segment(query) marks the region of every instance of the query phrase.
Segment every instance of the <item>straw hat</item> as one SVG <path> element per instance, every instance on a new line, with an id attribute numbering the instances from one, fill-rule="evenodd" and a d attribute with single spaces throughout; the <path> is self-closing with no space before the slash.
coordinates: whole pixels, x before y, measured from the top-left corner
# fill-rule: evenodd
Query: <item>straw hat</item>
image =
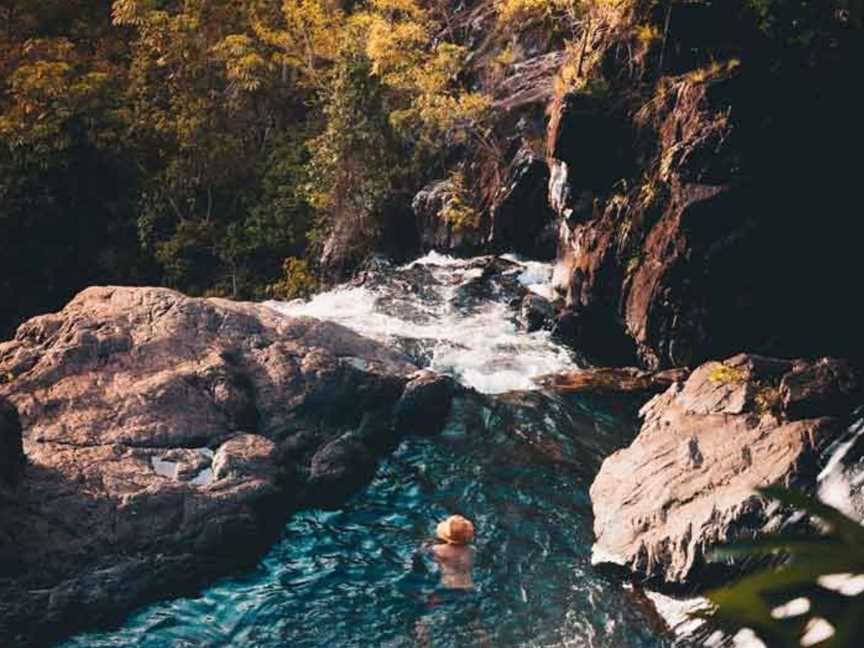
<path id="1" fill-rule="evenodd" d="M 469 543 L 473 540 L 475 532 L 473 523 L 461 515 L 452 515 L 437 525 L 436 532 L 437 537 L 449 544 L 458 545 L 465 545 Z"/>

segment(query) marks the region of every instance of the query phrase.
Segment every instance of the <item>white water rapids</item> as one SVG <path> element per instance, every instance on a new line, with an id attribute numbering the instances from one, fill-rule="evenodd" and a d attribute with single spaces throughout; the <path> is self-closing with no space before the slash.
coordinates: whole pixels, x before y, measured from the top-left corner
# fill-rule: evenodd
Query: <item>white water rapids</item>
<path id="1" fill-rule="evenodd" d="M 433 252 L 404 266 L 373 271 L 376 279 L 359 285 L 347 284 L 317 295 L 308 301 L 266 302 L 269 307 L 289 316 L 308 316 L 337 322 L 359 333 L 382 342 L 419 353 L 432 370 L 453 376 L 462 383 L 486 394 L 537 388 L 532 380 L 539 375 L 575 368 L 571 352 L 551 338 L 549 331 L 525 332 L 514 321 L 518 307 L 511 303 L 518 285 L 547 298 L 551 295 L 552 264 L 524 261 L 508 254 L 493 260 L 502 266 L 501 275 L 482 282 L 487 288 L 481 299 L 472 294 L 473 287 L 479 288 L 490 258 L 460 259 Z"/>
<path id="2" fill-rule="evenodd" d="M 459 259 L 434 252 L 401 267 L 386 266 L 369 271 L 365 279 L 340 286 L 309 299 L 286 302 L 267 302 L 267 306 L 289 316 L 307 316 L 337 322 L 361 334 L 406 351 L 432 370 L 453 376 L 462 383 L 484 393 L 493 394 L 538 388 L 533 379 L 541 375 L 577 368 L 573 354 L 555 340 L 549 331 L 526 332 L 517 322 L 518 301 L 527 289 L 551 300 L 552 264 L 525 261 L 511 255 L 492 258 Z M 864 448 L 853 451 L 858 444 L 864 446 L 864 424 L 860 421 L 823 456 L 824 468 L 819 477 L 819 495 L 827 502 L 852 515 L 864 516 L 862 501 L 864 490 Z M 645 592 L 680 642 L 685 642 L 703 622 L 690 616 L 708 603 L 702 598 L 679 599 L 652 592 Z M 704 645 L 711 646 L 730 645 L 740 648 L 764 648 L 765 644 L 747 629 L 731 637 L 715 631 Z M 571 645 L 586 645 L 581 638 Z"/>

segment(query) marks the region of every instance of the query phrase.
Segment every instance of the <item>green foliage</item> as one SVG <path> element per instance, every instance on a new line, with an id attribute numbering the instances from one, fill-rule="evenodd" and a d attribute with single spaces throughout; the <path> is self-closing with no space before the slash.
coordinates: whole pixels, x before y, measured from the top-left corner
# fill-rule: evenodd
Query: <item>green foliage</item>
<path id="1" fill-rule="evenodd" d="M 273 2 L 261 0 L 112 0 L 110 8 L 85 0 L 7 1 L 0 15 L 0 162 L 0 301 L 9 308 L 0 325 L 3 334 L 23 315 L 56 308 L 83 286 L 95 281 L 167 284 L 190 293 L 259 297 L 284 274 L 283 259 L 311 260 L 338 233 L 357 259 L 373 250 L 387 220 L 406 210 L 412 194 L 433 175 L 439 178 L 452 147 L 469 145 L 493 152 L 489 121 L 491 98 L 480 91 L 454 6 L 417 0 L 297 0 Z M 451 204 L 447 215 L 457 227 L 473 227 L 477 219 L 466 189 Z"/>
<path id="2" fill-rule="evenodd" d="M 450 224 L 455 232 L 475 230 L 481 226 L 481 216 L 479 212 L 470 202 L 465 184 L 464 175 L 460 172 L 454 172 L 450 178 L 450 193 L 449 198 L 441 212 L 441 217 Z"/>
<path id="3" fill-rule="evenodd" d="M 267 287 L 267 294 L 274 299 L 289 300 L 308 297 L 318 289 L 319 284 L 307 261 L 293 257 L 284 259 L 283 268 L 283 276 L 281 280 Z"/>
<path id="4" fill-rule="evenodd" d="M 567 26 L 572 28 L 584 12 L 589 3 L 584 0 L 496 0 L 495 5 L 499 22 L 503 25 L 524 27 L 525 24 L 538 23 L 553 29 L 561 29 Z"/>
<path id="5" fill-rule="evenodd" d="M 191 292 L 247 296 L 262 293 L 264 283 L 279 274 L 281 258 L 301 251 L 309 221 L 309 208 L 299 195 L 305 141 L 297 141 L 296 132 L 308 136 L 309 128 L 286 129 L 287 118 L 296 114 L 303 96 L 284 82 L 277 68 L 282 55 L 254 34 L 246 13 L 228 2 L 190 2 L 174 12 L 156 9 L 150 4 L 125 1 L 115 3 L 115 22 L 134 29 L 128 98 L 136 128 L 131 140 L 148 164 L 137 204 L 137 222 L 142 247 L 155 255 L 169 284 Z"/>
<path id="6" fill-rule="evenodd" d="M 365 34 L 365 51 L 372 65 L 371 72 L 380 78 L 385 87 L 394 90 L 390 117 L 393 125 L 402 135 L 416 139 L 428 146 L 440 146 L 442 141 L 449 143 L 463 142 L 476 132 L 481 131 L 491 105 L 491 98 L 480 92 L 470 90 L 459 82 L 459 75 L 464 69 L 468 51 L 464 45 L 438 38 L 445 22 L 425 10 L 414 0 L 372 0 L 369 11 L 353 16 L 354 25 Z"/>
<path id="7" fill-rule="evenodd" d="M 318 226 L 326 230 L 341 227 L 351 232 L 350 245 L 361 254 L 373 245 L 384 204 L 391 192 L 400 168 L 397 154 L 398 143 L 387 118 L 384 89 L 379 80 L 372 72 L 372 65 L 364 51 L 348 40 L 337 57 L 328 87 L 322 89 L 320 96 L 326 125 L 322 133 L 309 142 L 311 158 L 308 168 L 307 200 L 318 212 Z"/>
<path id="8" fill-rule="evenodd" d="M 772 414 L 778 417 L 782 409 L 783 405 L 781 392 L 777 385 L 769 383 L 763 383 L 758 385 L 754 400 L 757 413 L 762 414 Z"/>
<path id="9" fill-rule="evenodd" d="M 780 568 L 768 568 L 743 578 L 731 585 L 711 591 L 706 595 L 714 608 L 705 615 L 712 623 L 731 632 L 747 627 L 753 630 L 770 646 L 798 646 L 814 619 L 826 620 L 834 630 L 833 635 L 815 645 L 825 648 L 851 648 L 859 645 L 864 632 L 864 592 L 853 595 L 846 595 L 826 586 L 835 574 L 864 574 L 864 528 L 835 509 L 803 494 L 779 488 L 765 488 L 761 494 L 808 514 L 822 522 L 823 528 L 821 537 L 780 534 L 753 542 L 734 544 L 718 551 L 718 558 L 761 558 L 780 555 L 786 559 Z M 801 597 L 807 600 L 806 611 L 785 617 L 774 611 L 780 606 Z"/>
<path id="10" fill-rule="evenodd" d="M 0 339 L 21 315 L 52 309 L 86 283 L 104 281 L 109 277 L 136 280 L 142 269 L 129 216 L 122 198 L 123 187 L 129 185 L 129 160 L 122 140 L 127 124 L 121 100 L 122 69 L 83 38 L 81 32 L 95 34 L 109 26 L 89 4 L 77 1 L 47 0 L 41 3 L 15 3 L 0 15 L 0 304 Z"/>
<path id="11" fill-rule="evenodd" d="M 625 272 L 627 275 L 631 275 L 635 273 L 643 262 L 643 257 L 641 252 L 637 252 L 632 256 L 628 258 L 625 268 Z"/>

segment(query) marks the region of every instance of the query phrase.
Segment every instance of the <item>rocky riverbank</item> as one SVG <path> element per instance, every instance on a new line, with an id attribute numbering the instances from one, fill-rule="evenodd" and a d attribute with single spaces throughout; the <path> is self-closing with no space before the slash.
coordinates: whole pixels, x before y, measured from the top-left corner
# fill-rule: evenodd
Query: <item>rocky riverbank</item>
<path id="1" fill-rule="evenodd" d="M 335 506 L 369 480 L 380 456 L 394 446 L 403 430 L 431 434 L 444 420 L 456 387 L 448 380 L 418 369 L 407 357 L 335 324 L 305 318 L 287 319 L 261 306 L 217 300 L 191 299 L 166 289 L 91 288 L 78 295 L 61 313 L 34 318 L 20 327 L 14 340 L 0 345 L 0 496 L 0 638 L 4 646 L 44 644 L 77 628 L 106 623 L 151 600 L 190 591 L 215 577 L 254 561 L 272 541 L 290 511 L 306 506 Z M 22 472 L 21 433 L 14 410 L 3 399 L 15 406 L 20 417 L 27 463 Z"/>
<path id="2" fill-rule="evenodd" d="M 790 514 L 755 494 L 756 488 L 779 484 L 814 491 L 822 463 L 821 452 L 848 429 L 853 408 L 861 401 L 861 381 L 847 363 L 838 360 L 788 361 L 743 354 L 721 362 L 709 362 L 696 369 L 687 380 L 673 385 L 642 407 L 643 426 L 634 443 L 607 458 L 591 488 L 596 538 L 594 561 L 621 564 L 638 578 L 653 584 L 696 587 L 707 584 L 720 567 L 706 563 L 706 554 L 720 543 L 781 528 Z"/>
<path id="3" fill-rule="evenodd" d="M 0 632 L 5 645 L 42 645 L 84 627 L 106 625 L 149 601 L 193 592 L 216 577 L 253 563 L 271 545 L 287 516 L 301 507 L 337 507 L 372 478 L 379 460 L 407 434 L 432 435 L 459 416 L 458 429 L 484 428 L 483 416 L 507 416 L 508 408 L 525 409 L 513 431 L 546 457 L 564 461 L 542 427 L 548 424 L 582 438 L 593 434 L 552 407 L 557 397 L 601 395 L 623 411 L 656 393 L 640 412 L 644 420 L 639 436 L 605 460 L 590 491 L 594 515 L 594 561 L 621 564 L 638 579 L 657 586 L 699 588 L 720 573 L 704 559 L 712 547 L 731 538 L 755 535 L 782 526 L 790 517 L 753 494 L 758 486 L 780 483 L 814 490 L 826 448 L 848 428 L 850 414 L 861 399 L 861 381 L 850 363 L 833 359 L 789 361 L 744 354 L 695 368 L 651 372 L 634 368 L 591 368 L 541 376 L 535 380 L 551 397 L 520 391 L 501 397 L 496 407 L 448 378 L 419 368 L 415 359 L 336 324 L 305 317 L 286 317 L 261 305 L 192 298 L 161 288 L 91 288 L 78 295 L 62 312 L 27 321 L 12 341 L 0 344 Z M 583 474 L 587 467 L 568 461 L 569 469 Z"/>

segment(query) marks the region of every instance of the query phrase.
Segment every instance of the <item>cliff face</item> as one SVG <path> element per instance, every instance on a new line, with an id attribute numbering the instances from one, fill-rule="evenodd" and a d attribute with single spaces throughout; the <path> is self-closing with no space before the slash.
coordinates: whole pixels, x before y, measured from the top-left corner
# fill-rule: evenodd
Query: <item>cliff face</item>
<path id="1" fill-rule="evenodd" d="M 854 274 L 860 222 L 850 212 L 857 201 L 853 159 L 862 146 L 861 101 L 851 81 L 861 54 L 861 34 L 853 15 L 828 5 L 811 11 L 807 28 L 800 27 L 802 16 L 780 15 L 767 27 L 747 2 L 717 3 L 701 2 L 675 3 L 667 10 L 648 2 L 625 3 L 614 9 L 602 3 L 589 14 L 583 40 L 568 65 L 574 70 L 570 88 L 551 105 L 547 151 L 550 170 L 549 201 L 560 219 L 556 289 L 576 316 L 577 345 L 605 363 L 637 362 L 649 368 L 689 365 L 745 349 L 787 356 L 823 353 L 860 357 L 861 344 L 855 331 L 854 303 L 843 288 Z"/>
<path id="2" fill-rule="evenodd" d="M 19 421 L 17 412 L 14 407 L 2 398 L 0 398 L 0 487 L 14 485 L 17 481 L 24 466 L 25 460 L 23 451 L 21 426 Z"/>
<path id="3" fill-rule="evenodd" d="M 478 87 L 494 98 L 486 148 L 470 147 L 454 152 L 449 162 L 464 178 L 463 199 L 478 209 L 479 226 L 460 230 L 447 221 L 446 211 L 453 192 L 447 176 L 416 194 L 410 247 L 469 254 L 510 250 L 542 259 L 557 255 L 555 286 L 566 312 L 573 345 L 599 364 L 638 365 L 651 369 L 694 365 L 745 350 L 788 357 L 830 355 L 860 359 L 863 348 L 856 331 L 856 306 L 845 288 L 854 272 L 861 225 L 852 212 L 857 201 L 856 154 L 864 147 L 863 104 L 853 80 L 864 49 L 858 4 L 838 0 L 811 6 L 743 0 L 627 1 L 583 3 L 567 39 L 545 39 L 529 28 L 512 31 L 524 57 L 499 76 L 488 76 L 488 59 L 499 55 L 501 28 L 482 1 L 468 14 L 475 37 L 467 39 Z M 539 150 L 545 128 L 545 168 Z"/>

